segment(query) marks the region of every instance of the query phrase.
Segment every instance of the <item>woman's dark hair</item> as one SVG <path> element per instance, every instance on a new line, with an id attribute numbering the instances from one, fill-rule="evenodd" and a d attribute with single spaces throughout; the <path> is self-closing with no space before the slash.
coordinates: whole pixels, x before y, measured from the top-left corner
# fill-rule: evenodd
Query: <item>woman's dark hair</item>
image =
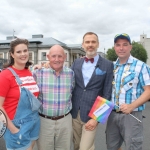
<path id="1" fill-rule="evenodd" d="M 6 64 L 5 63 L 4 68 L 14 65 L 14 59 L 11 55 L 11 53 L 14 54 L 14 50 L 17 45 L 21 44 L 25 44 L 27 47 L 28 48 L 29 43 L 27 39 L 15 38 L 17 39 L 12 40 L 10 44 L 10 48 L 9 52 L 10 56 L 8 64 Z M 30 61 L 28 60 L 25 66 L 25 69 L 28 69 L 29 66 L 32 65 L 32 62 L 28 62 Z"/>

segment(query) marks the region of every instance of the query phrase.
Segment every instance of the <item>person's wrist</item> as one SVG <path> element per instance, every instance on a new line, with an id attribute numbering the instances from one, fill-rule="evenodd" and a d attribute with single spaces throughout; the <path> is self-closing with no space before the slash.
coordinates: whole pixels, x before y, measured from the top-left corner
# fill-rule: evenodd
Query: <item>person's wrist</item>
<path id="1" fill-rule="evenodd" d="M 137 107 L 133 104 L 135 103 L 132 103 L 130 104 L 131 112 Z"/>
<path id="2" fill-rule="evenodd" d="M 98 123 L 98 121 L 94 119 L 91 119 L 96 123 Z"/>

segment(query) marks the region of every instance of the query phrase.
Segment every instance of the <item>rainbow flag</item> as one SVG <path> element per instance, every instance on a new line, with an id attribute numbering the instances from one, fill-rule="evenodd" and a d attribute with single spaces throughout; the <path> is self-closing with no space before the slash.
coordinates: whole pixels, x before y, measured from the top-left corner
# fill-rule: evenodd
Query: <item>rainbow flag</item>
<path id="1" fill-rule="evenodd" d="M 89 113 L 88 116 L 94 119 L 103 124 L 107 121 L 107 119 L 111 112 L 114 106 L 114 105 L 115 104 L 110 101 L 106 99 L 99 96 L 98 96 L 95 101 L 92 107 L 92 108 Z"/>

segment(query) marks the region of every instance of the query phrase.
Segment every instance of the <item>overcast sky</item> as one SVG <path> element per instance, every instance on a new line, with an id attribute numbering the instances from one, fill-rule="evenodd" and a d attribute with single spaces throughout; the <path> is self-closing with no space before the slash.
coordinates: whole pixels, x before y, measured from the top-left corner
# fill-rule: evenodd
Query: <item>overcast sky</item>
<path id="1" fill-rule="evenodd" d="M 13 36 L 13 28 L 15 32 L 15 36 L 25 38 L 31 38 L 35 34 L 42 34 L 46 37 L 52 37 L 66 44 L 78 44 L 82 43 L 83 34 L 89 31 L 92 31 L 98 34 L 100 42 L 100 46 L 99 50 L 104 52 L 104 48 L 106 49 L 105 51 L 113 46 L 113 39 L 116 34 L 121 33 L 128 33 L 130 36 L 132 41 L 140 41 L 140 35 L 144 32 L 150 39 L 150 0 L 29 0 L 0 0 L 0 40 L 5 40 L 7 36 Z"/>

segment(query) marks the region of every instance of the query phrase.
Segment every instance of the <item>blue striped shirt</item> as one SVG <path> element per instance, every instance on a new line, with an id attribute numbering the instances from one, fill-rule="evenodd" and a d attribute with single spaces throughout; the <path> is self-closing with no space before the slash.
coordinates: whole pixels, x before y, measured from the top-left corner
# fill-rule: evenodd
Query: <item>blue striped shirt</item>
<path id="1" fill-rule="evenodd" d="M 119 58 L 114 64 L 114 77 L 112 95 L 112 102 L 116 103 L 117 100 L 119 102 L 119 106 L 121 104 L 127 103 L 125 104 L 130 104 L 134 101 L 140 97 L 140 96 L 144 91 L 144 86 L 150 85 L 150 68 L 143 62 L 135 58 L 130 55 L 129 59 L 128 60 L 125 64 L 119 64 Z M 134 110 L 135 111 L 140 111 L 144 109 L 145 109 L 145 103 Z"/>

